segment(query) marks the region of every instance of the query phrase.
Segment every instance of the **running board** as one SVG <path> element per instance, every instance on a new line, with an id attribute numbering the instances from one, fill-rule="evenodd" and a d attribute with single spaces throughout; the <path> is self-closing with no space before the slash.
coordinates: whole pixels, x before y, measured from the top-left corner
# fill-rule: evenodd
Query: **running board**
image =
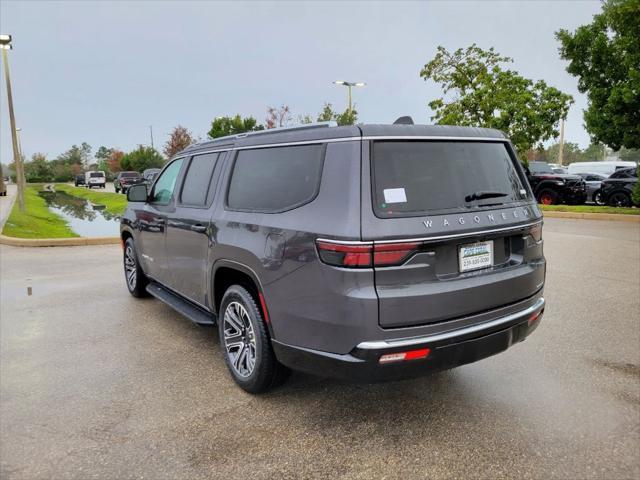
<path id="1" fill-rule="evenodd" d="M 216 316 L 200 307 L 186 300 L 159 284 L 152 281 L 146 287 L 147 292 L 172 308 L 198 325 L 206 326 L 213 326 L 216 322 Z"/>

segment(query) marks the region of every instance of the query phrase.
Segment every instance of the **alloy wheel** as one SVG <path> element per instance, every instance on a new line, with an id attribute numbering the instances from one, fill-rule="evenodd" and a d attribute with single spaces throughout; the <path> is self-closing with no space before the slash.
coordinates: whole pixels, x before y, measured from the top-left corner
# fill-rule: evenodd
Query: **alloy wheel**
<path id="1" fill-rule="evenodd" d="M 223 319 L 224 323 L 224 342 L 229 361 L 236 374 L 242 377 L 249 377 L 255 368 L 256 358 L 256 339 L 250 319 L 246 309 L 240 302 L 230 302 L 225 311 Z"/>
<path id="2" fill-rule="evenodd" d="M 133 249 L 131 245 L 127 245 L 125 251 L 124 265 L 125 269 L 125 274 L 127 283 L 129 290 L 133 291 L 136 287 L 137 273 L 137 261 Z"/>

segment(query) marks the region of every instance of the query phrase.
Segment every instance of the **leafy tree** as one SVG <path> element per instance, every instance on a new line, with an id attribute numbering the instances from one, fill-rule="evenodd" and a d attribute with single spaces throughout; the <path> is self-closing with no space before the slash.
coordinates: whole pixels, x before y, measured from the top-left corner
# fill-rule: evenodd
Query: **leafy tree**
<path id="1" fill-rule="evenodd" d="M 47 161 L 45 153 L 33 153 L 31 161 L 24 163 L 25 180 L 30 183 L 37 182 L 49 182 L 53 180 L 53 173 L 52 164 Z"/>
<path id="2" fill-rule="evenodd" d="M 629 149 L 622 147 L 619 152 L 619 156 L 620 160 L 625 161 L 633 161 L 640 164 L 640 149 Z"/>
<path id="3" fill-rule="evenodd" d="M 314 122 L 312 116 L 308 114 L 303 114 L 305 115 L 298 115 L 296 118 L 296 123 L 301 124 L 309 124 Z"/>
<path id="4" fill-rule="evenodd" d="M 459 49 L 451 53 L 441 46 L 437 47 L 437 54 L 420 72 L 420 76 L 426 81 L 431 80 L 441 85 L 444 95 L 452 94 L 450 99 L 438 98 L 428 104 L 434 112 L 432 119 L 441 124 L 495 128 L 506 132 L 513 142 L 520 155 L 524 157 L 527 150 L 543 141 L 558 135 L 557 126 L 561 118 L 566 118 L 569 107 L 573 100 L 570 95 L 565 94 L 541 80 L 535 82 L 521 76 L 515 71 L 502 68 L 501 63 L 512 62 L 511 58 L 499 55 L 494 49 L 484 50 L 474 44 L 465 49 Z"/>
<path id="5" fill-rule="evenodd" d="M 60 163 L 66 164 L 87 165 L 91 157 L 92 147 L 85 142 L 83 142 L 80 146 L 74 145 L 68 150 L 57 157 L 56 161 Z"/>
<path id="6" fill-rule="evenodd" d="M 166 143 L 164 149 L 164 153 L 167 158 L 172 158 L 177 153 L 185 149 L 194 142 L 191 132 L 186 128 L 178 124 L 173 130 L 168 141 Z"/>
<path id="7" fill-rule="evenodd" d="M 98 164 L 99 164 L 103 161 L 107 160 L 111 154 L 113 150 L 112 148 L 108 148 L 104 146 L 100 146 L 98 150 L 96 151 L 95 155 L 95 159 L 96 159 Z"/>
<path id="8" fill-rule="evenodd" d="M 604 145 L 596 143 L 591 143 L 582 153 L 583 160 L 580 161 L 604 161 L 606 154 L 606 149 Z"/>
<path id="9" fill-rule="evenodd" d="M 279 107 L 280 108 L 270 107 L 267 108 L 266 128 L 270 129 L 278 127 L 283 127 L 289 125 L 292 120 L 292 118 L 289 106 L 284 104 Z"/>
<path id="10" fill-rule="evenodd" d="M 229 135 L 233 135 L 253 131 L 263 130 L 264 126 L 257 124 L 257 120 L 253 117 L 247 117 L 243 119 L 238 113 L 236 116 L 232 117 L 227 116 L 221 117 L 217 117 L 212 123 L 208 136 L 213 139 Z"/>
<path id="11" fill-rule="evenodd" d="M 323 109 L 318 116 L 317 121 L 319 122 L 335 120 L 339 125 L 354 125 L 357 121 L 357 111 L 353 107 L 350 113 L 348 109 L 341 113 L 335 112 L 331 103 L 325 103 Z"/>
<path id="12" fill-rule="evenodd" d="M 113 149 L 107 161 L 108 172 L 109 171 L 114 174 L 119 172 L 122 170 L 121 161 L 125 154 L 121 151 L 117 149 Z"/>
<path id="13" fill-rule="evenodd" d="M 165 160 L 159 152 L 152 147 L 140 145 L 137 149 L 124 155 L 119 163 L 124 170 L 132 170 L 142 172 L 146 169 L 151 168 L 161 168 L 163 165 Z"/>
<path id="14" fill-rule="evenodd" d="M 580 26 L 573 34 L 564 29 L 557 32 L 555 37 L 561 42 L 560 53 L 562 58 L 569 61 L 567 71 L 578 78 L 578 88 L 580 92 L 588 94 L 589 106 L 584 112 L 585 126 L 595 142 L 601 142 L 616 150 L 622 147 L 640 149 L 640 0 L 607 0 L 603 5 L 602 13 L 594 16 L 591 24 Z"/>
<path id="15" fill-rule="evenodd" d="M 632 199 L 633 203 L 637 206 L 640 206 L 640 181 L 635 183 L 632 193 Z"/>

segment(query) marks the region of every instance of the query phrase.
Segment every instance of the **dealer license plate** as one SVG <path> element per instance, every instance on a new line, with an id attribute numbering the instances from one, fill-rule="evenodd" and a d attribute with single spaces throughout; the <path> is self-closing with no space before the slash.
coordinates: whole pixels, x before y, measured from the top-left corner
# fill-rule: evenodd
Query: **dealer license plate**
<path id="1" fill-rule="evenodd" d="M 459 264 L 460 272 L 464 272 L 469 271 L 486 268 L 493 266 L 493 241 L 488 241 L 469 244 L 459 246 Z"/>

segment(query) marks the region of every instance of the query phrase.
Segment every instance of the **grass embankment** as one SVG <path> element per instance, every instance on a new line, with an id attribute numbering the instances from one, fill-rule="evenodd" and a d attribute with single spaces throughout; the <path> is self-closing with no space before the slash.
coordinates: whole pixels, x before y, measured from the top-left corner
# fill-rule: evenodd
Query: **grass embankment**
<path id="1" fill-rule="evenodd" d="M 78 235 L 70 229 L 66 221 L 49 210 L 45 200 L 37 193 L 43 188 L 43 184 L 29 184 L 25 190 L 24 198 L 25 202 L 25 211 L 21 212 L 16 201 L 10 215 L 5 224 L 2 233 L 7 236 L 23 238 L 63 238 L 78 237 Z"/>
<path id="2" fill-rule="evenodd" d="M 104 205 L 106 211 L 115 215 L 122 215 L 126 209 L 127 203 L 126 195 L 119 194 L 84 188 L 76 187 L 70 185 L 57 183 L 54 190 L 64 192 L 70 195 L 91 201 L 92 203 Z"/>
<path id="3" fill-rule="evenodd" d="M 640 215 L 640 208 L 630 208 L 589 205 L 538 205 L 544 211 L 568 212 L 581 213 L 596 213 L 635 215 Z"/>

